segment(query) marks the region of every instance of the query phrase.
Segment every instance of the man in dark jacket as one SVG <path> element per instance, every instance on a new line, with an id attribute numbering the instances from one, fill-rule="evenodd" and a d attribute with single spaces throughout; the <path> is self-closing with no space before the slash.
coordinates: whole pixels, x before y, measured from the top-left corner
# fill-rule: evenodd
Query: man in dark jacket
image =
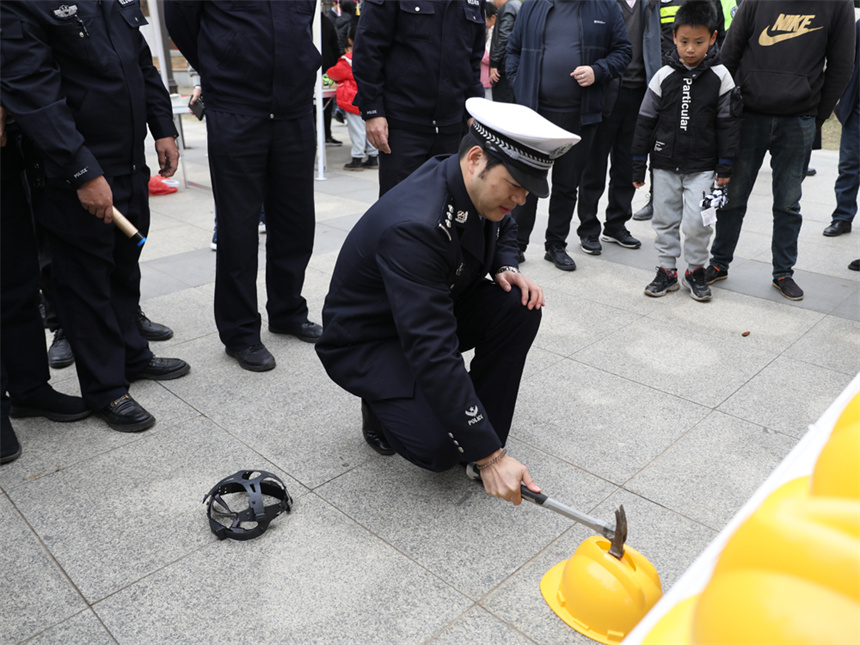
<path id="1" fill-rule="evenodd" d="M 261 207 L 265 206 L 267 237 L 266 285 L 269 331 L 294 336 L 306 342 L 317 342 L 322 327 L 309 321 L 307 303 L 301 294 L 306 268 L 312 252 L 315 226 L 313 168 L 316 146 L 313 106 L 314 81 L 322 58 L 312 41 L 311 28 L 316 4 L 311 0 L 273 1 L 168 0 L 165 13 L 171 37 L 191 65 L 200 73 L 206 102 L 209 163 L 218 218 L 218 237 L 215 290 L 215 320 L 226 352 L 248 371 L 265 371 L 275 368 L 276 360 L 261 341 L 261 319 L 257 306 L 258 224 Z"/>
<path id="2" fill-rule="evenodd" d="M 495 26 L 493 31 L 490 49 L 490 79 L 492 83 L 493 101 L 511 103 L 515 102 L 513 91 L 505 70 L 506 48 L 519 11 L 522 5 L 521 0 L 493 0 L 494 4 L 498 10 Z"/>
<path id="3" fill-rule="evenodd" d="M 364 0 L 353 52 L 353 73 L 359 90 L 353 103 L 360 108 L 370 142 L 381 152 L 379 173 L 380 197 L 409 175 L 428 159 L 436 155 L 454 153 L 465 130 L 465 102 L 469 97 L 484 97 L 480 76 L 480 63 L 485 51 L 485 27 L 482 0 L 412 0 L 406 1 Z"/>
<path id="4" fill-rule="evenodd" d="M 838 176 L 834 186 L 836 201 L 836 206 L 831 217 L 831 224 L 824 229 L 823 236 L 834 237 L 851 232 L 852 224 L 858 209 L 857 197 L 860 190 L 860 19 L 855 24 L 856 46 L 854 68 L 851 78 L 836 107 L 835 113 L 842 126 L 838 171 Z"/>
<path id="5" fill-rule="evenodd" d="M 325 330 L 316 350 L 332 380 L 362 400 L 363 430 L 367 443 L 382 455 L 397 453 L 420 467 L 435 471 L 447 470 L 461 463 L 476 462 L 487 492 L 519 504 L 521 481 L 538 491 L 526 468 L 504 452 L 525 359 L 540 324 L 543 290 L 517 270 L 516 225 L 508 213 L 531 191 L 548 194 L 546 175 L 553 159 L 567 150 L 579 138 L 552 125 L 524 107 L 472 98 L 467 105 L 475 120 L 457 155 L 435 157 L 384 196 L 354 226 L 340 251 L 323 311 Z M 467 371 L 461 353 L 472 348 L 476 351 Z"/>
<path id="6" fill-rule="evenodd" d="M 621 13 L 614 0 L 533 0 L 522 7 L 508 45 L 507 70 L 518 103 L 534 109 L 551 122 L 580 136 L 582 141 L 554 163 L 548 222 L 545 239 L 545 258 L 561 270 L 575 271 L 575 263 L 565 250 L 575 205 L 580 176 L 587 160 L 592 137 L 602 116 L 604 98 L 609 84 L 620 76 L 630 61 L 631 49 Z M 535 223 L 537 196 L 532 194 L 513 214 L 518 226 L 518 243 L 522 260 Z"/>
<path id="7" fill-rule="evenodd" d="M 739 237 L 749 197 L 766 152 L 770 152 L 773 182 L 773 237 L 772 241 L 773 285 L 785 298 L 800 301 L 805 294 L 793 279 L 793 267 L 797 259 L 797 241 L 802 222 L 800 210 L 801 185 L 816 129 L 829 117 L 852 72 L 855 42 L 853 5 L 851 0 L 820 0 L 811 4 L 808 0 L 744 0 L 740 5 L 722 47 L 721 59 L 740 87 L 744 102 L 740 143 L 732 181 L 729 185 L 727 207 L 719 210 L 710 263 L 705 275 L 709 284 L 726 278 Z"/>
<path id="8" fill-rule="evenodd" d="M 53 256 L 52 282 L 56 308 L 73 350 L 83 400 L 113 429 L 137 433 L 152 426 L 156 419 L 128 395 L 129 382 L 141 378 L 164 380 L 184 376 L 191 369 L 183 360 L 154 358 L 136 323 L 140 294 L 139 247 L 110 224 L 115 206 L 146 236 L 149 228 L 148 179 L 144 143 L 148 126 L 153 136 L 162 176 L 173 175 L 179 158 L 170 100 L 139 27 L 147 23 L 138 1 L 79 1 L 67 4 L 6 1 L 0 7 L 2 22 L 2 101 L 35 150 L 36 158 L 29 166 L 34 213 L 47 234 Z"/>

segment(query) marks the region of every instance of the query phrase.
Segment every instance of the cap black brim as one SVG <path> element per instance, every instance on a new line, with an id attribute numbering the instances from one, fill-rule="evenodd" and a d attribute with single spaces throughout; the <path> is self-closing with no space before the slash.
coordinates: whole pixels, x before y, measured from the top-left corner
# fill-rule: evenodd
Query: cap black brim
<path id="1" fill-rule="evenodd" d="M 515 181 L 530 193 L 540 198 L 545 198 L 549 196 L 550 192 L 546 174 L 540 175 L 530 173 L 523 170 L 512 163 L 509 163 L 502 159 L 503 164 Z"/>

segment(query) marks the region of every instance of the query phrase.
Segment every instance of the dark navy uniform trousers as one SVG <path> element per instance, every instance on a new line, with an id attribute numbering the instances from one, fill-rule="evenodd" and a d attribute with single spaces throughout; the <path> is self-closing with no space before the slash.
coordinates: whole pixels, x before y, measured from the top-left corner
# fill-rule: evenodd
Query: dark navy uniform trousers
<path id="1" fill-rule="evenodd" d="M 240 350 L 260 342 L 261 317 L 258 311 L 256 283 L 258 267 L 258 224 L 261 206 L 265 206 L 267 234 L 266 245 L 266 265 L 267 309 L 269 324 L 275 327 L 291 327 L 304 323 L 308 315 L 307 303 L 301 294 L 306 268 L 312 253 L 315 227 L 313 176 L 316 139 L 312 113 L 293 119 L 271 119 L 207 110 L 208 151 L 218 222 L 218 243 L 214 311 L 221 340 L 228 349 Z"/>
<path id="2" fill-rule="evenodd" d="M 141 248 L 118 229 L 86 211 L 81 205 L 75 189 L 62 179 L 47 179 L 44 189 L 33 191 L 34 214 L 46 231 L 52 253 L 52 283 L 55 306 L 74 353 L 83 398 L 90 409 L 100 409 L 128 392 L 129 377 L 145 369 L 152 355 L 147 342 L 141 336 L 135 320 L 140 296 L 140 269 L 138 264 Z M 113 192 L 113 204 L 146 237 L 150 223 L 148 196 L 149 169 L 145 167 L 133 174 L 106 178 Z"/>

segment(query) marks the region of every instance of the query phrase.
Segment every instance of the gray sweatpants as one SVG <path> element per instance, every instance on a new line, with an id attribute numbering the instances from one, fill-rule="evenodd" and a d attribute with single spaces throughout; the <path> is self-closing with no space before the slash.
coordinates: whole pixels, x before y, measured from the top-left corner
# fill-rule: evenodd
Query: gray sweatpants
<path id="1" fill-rule="evenodd" d="M 700 205 L 704 192 L 709 193 L 715 177 L 715 171 L 687 174 L 678 174 L 668 170 L 654 169 L 652 190 L 653 198 L 653 212 L 652 225 L 656 234 L 655 245 L 658 255 L 659 265 L 667 269 L 677 269 L 676 263 L 681 253 L 680 231 L 684 236 L 684 257 L 689 268 L 693 269 L 707 265 L 712 227 L 703 225 Z"/>
<path id="2" fill-rule="evenodd" d="M 345 112 L 348 130 L 352 145 L 351 155 L 354 158 L 362 159 L 366 156 L 373 157 L 378 155 L 378 151 L 370 142 L 366 135 L 365 123 L 360 115 L 347 112 Z"/>

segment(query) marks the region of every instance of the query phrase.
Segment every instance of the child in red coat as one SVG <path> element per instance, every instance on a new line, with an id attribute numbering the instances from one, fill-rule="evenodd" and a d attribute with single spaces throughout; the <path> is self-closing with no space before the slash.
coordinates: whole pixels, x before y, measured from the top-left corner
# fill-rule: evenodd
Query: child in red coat
<path id="1" fill-rule="evenodd" d="M 353 105 L 353 100 L 357 92 L 357 87 L 352 70 L 352 48 L 356 30 L 357 21 L 353 21 L 350 27 L 346 52 L 335 65 L 328 69 L 326 73 L 331 80 L 337 82 L 337 103 L 345 112 L 349 135 L 352 142 L 352 161 L 343 167 L 348 170 L 359 171 L 365 168 L 372 169 L 378 169 L 378 151 L 367 139 L 364 122 L 357 107 Z"/>

